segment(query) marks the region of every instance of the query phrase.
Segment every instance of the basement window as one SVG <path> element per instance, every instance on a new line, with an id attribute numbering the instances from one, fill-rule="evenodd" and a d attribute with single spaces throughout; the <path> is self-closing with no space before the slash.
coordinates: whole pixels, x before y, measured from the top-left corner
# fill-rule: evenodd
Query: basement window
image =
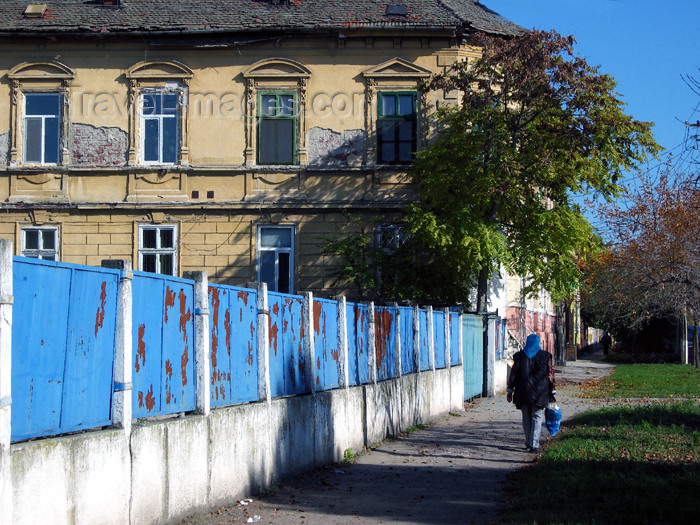
<path id="1" fill-rule="evenodd" d="M 58 229 L 55 227 L 23 227 L 21 230 L 21 256 L 38 259 L 54 261 L 58 261 Z"/>
<path id="2" fill-rule="evenodd" d="M 167 275 L 176 275 L 177 250 L 176 245 L 177 227 L 171 225 L 165 226 L 139 226 L 139 270 L 146 272 L 157 273 Z"/>

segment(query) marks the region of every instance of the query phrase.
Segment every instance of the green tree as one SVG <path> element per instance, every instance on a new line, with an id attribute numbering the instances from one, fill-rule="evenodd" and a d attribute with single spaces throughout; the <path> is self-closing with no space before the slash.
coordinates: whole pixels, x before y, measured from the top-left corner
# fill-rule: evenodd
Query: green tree
<path id="1" fill-rule="evenodd" d="M 568 294 L 582 278 L 577 258 L 599 249 L 599 238 L 575 201 L 578 195 L 596 194 L 610 200 L 620 193 L 619 176 L 659 150 L 652 136 L 651 125 L 626 116 L 613 79 L 573 54 L 574 39 L 551 32 L 533 31 L 512 39 L 483 36 L 478 43 L 483 49 L 482 57 L 470 63 L 461 62 L 422 85 L 422 90 L 460 91 L 461 101 L 457 106 L 438 110 L 436 134 L 430 146 L 417 154 L 412 176 L 419 189 L 420 198 L 409 210 L 405 221 L 436 261 L 450 267 L 457 300 L 464 300 L 477 283 L 477 310 L 486 309 L 488 278 L 503 265 L 511 273 L 529 276 L 530 293 L 543 286 L 556 295 Z"/>

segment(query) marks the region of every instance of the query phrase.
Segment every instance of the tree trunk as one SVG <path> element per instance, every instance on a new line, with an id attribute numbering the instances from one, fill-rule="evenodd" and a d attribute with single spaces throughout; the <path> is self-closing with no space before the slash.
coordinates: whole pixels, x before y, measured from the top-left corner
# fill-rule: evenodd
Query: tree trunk
<path id="1" fill-rule="evenodd" d="M 488 279 L 489 277 L 486 270 L 482 268 L 479 272 L 478 278 L 477 289 L 477 296 L 476 311 L 479 313 L 486 313 L 488 310 Z"/>

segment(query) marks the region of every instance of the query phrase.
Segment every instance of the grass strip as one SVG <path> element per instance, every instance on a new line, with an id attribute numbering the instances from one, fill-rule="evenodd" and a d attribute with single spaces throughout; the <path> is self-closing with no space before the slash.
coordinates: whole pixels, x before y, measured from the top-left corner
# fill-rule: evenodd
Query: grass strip
<path id="1" fill-rule="evenodd" d="M 700 369 L 690 365 L 649 364 L 635 364 L 633 365 L 617 365 L 611 375 L 603 379 L 588 381 L 581 397 L 596 398 L 618 397 L 623 398 L 655 398 L 668 399 L 679 398 L 683 399 L 700 398 Z"/>
<path id="2" fill-rule="evenodd" d="M 558 437 L 551 442 L 538 462 L 512 474 L 507 491 L 510 498 L 504 510 L 503 523 L 565 524 L 636 523 L 696 523 L 700 512 L 700 407 L 692 401 L 674 403 L 608 408 L 582 414 L 566 424 Z"/>

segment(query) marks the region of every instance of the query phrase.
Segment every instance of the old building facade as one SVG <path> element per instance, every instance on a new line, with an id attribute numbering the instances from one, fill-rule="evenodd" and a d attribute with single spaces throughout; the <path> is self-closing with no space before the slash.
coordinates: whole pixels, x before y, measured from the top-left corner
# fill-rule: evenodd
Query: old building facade
<path id="1" fill-rule="evenodd" d="M 326 238 L 347 230 L 354 215 L 375 221 L 377 226 L 395 223 L 412 194 L 405 180 L 412 154 L 429 140 L 428 114 L 441 104 L 451 103 L 450 95 L 417 92 L 416 83 L 456 61 L 478 55 L 471 39 L 477 31 L 510 36 L 521 30 L 472 0 L 405 0 L 394 5 L 372 0 L 347 3 L 322 0 L 242 0 L 231 2 L 137 0 L 57 1 L 37 5 L 13 0 L 0 3 L 0 236 L 14 241 L 17 254 L 95 266 L 108 258 L 131 259 L 135 269 L 178 275 L 190 270 L 206 270 L 212 281 L 237 285 L 264 280 L 272 291 L 338 293 L 330 273 L 334 262 L 318 254 Z"/>

